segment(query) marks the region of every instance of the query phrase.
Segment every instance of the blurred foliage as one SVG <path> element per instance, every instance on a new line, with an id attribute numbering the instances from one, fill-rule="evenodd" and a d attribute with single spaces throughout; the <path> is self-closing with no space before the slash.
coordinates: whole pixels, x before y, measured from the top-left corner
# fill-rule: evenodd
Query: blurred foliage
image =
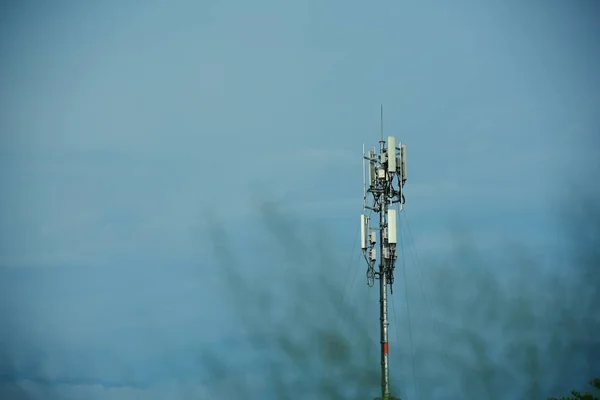
<path id="1" fill-rule="evenodd" d="M 567 254 L 557 254 L 554 266 L 544 265 L 534 254 L 519 246 L 507 246 L 503 259 L 477 251 L 477 240 L 472 238 L 457 240 L 455 256 L 441 264 L 429 261 L 425 264 L 416 256 L 406 279 L 398 271 L 394 297 L 410 303 L 415 342 L 407 344 L 407 320 L 401 323 L 401 347 L 392 358 L 392 393 L 403 399 L 431 398 L 466 399 L 542 399 L 567 390 L 584 375 L 596 376 L 600 371 L 600 319 L 597 313 L 600 257 L 598 242 L 600 212 L 597 203 L 588 202 L 568 219 L 570 249 Z M 343 282 L 345 268 L 332 253 L 333 244 L 323 229 L 311 229 L 305 235 L 272 204 L 265 204 L 260 213 L 265 239 L 257 232 L 250 247 L 262 252 L 264 263 L 272 267 L 267 277 L 259 278 L 247 272 L 253 267 L 245 264 L 245 256 L 231 244 L 237 241 L 214 220 L 212 238 L 230 296 L 236 300 L 240 322 L 250 346 L 269 360 L 265 365 L 253 364 L 253 369 L 269 377 L 258 385 L 239 379 L 234 397 L 292 399 L 308 398 L 331 399 L 374 399 L 380 392 L 378 342 L 370 333 L 377 320 L 369 317 L 348 301 Z M 412 376 L 407 372 L 411 355 L 415 356 Z M 220 372 L 228 369 L 223 360 L 219 360 Z M 227 398 L 222 391 L 216 389 L 220 398 Z M 379 305 L 373 302 L 371 315 Z M 364 274 L 361 262 L 356 267 Z"/>
<path id="2" fill-rule="evenodd" d="M 572 391 L 571 396 L 567 397 L 555 398 L 551 398 L 548 400 L 600 400 L 600 397 L 596 396 L 589 392 L 582 393 L 576 391 Z M 600 379 L 593 379 L 589 384 L 595 388 L 595 389 L 600 390 Z"/>

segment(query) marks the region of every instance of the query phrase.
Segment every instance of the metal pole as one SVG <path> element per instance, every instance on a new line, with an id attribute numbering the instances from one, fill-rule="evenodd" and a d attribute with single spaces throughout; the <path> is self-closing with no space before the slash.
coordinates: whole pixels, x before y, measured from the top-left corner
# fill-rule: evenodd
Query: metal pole
<path id="1" fill-rule="evenodd" d="M 389 377 L 388 342 L 388 326 L 387 293 L 387 276 L 386 278 L 387 263 L 385 258 L 381 256 L 380 261 L 379 275 L 380 281 L 380 327 L 381 349 L 381 376 L 382 398 L 387 400 L 390 396 Z M 381 198 L 380 227 L 380 254 L 384 255 L 384 240 L 383 233 L 386 226 L 385 217 L 387 209 L 387 197 L 385 193 Z"/>
<path id="2" fill-rule="evenodd" d="M 379 275 L 380 285 L 380 330 L 381 352 L 381 377 L 382 399 L 388 399 L 390 394 L 389 381 L 388 339 L 387 297 L 387 276 L 386 272 L 388 267 L 387 262 L 386 251 L 390 251 L 386 242 L 387 238 L 386 230 L 387 226 L 386 222 L 386 218 L 388 199 L 387 183 L 383 182 L 383 190 L 379 198 L 380 230 L 380 258 Z M 385 142 L 382 137 L 380 144 L 380 154 L 383 155 L 385 151 Z M 383 128 L 383 121 L 381 121 L 382 125 Z"/>
<path id="3" fill-rule="evenodd" d="M 367 286 L 372 286 L 375 278 L 380 280 L 380 332 L 381 354 L 381 397 L 375 400 L 400 400 L 396 397 L 391 396 L 390 387 L 388 333 L 389 324 L 387 290 L 394 282 L 393 275 L 396 253 L 396 214 L 388 215 L 392 210 L 388 211 L 388 207 L 396 203 L 404 204 L 402 189 L 406 179 L 405 169 L 406 159 L 405 145 L 401 145 L 401 150 L 398 156 L 394 136 L 389 136 L 387 150 L 383 136 L 383 107 L 381 107 L 381 134 L 379 159 L 375 159 L 373 151 L 365 158 L 363 145 L 363 159 L 368 160 L 369 176 L 369 182 L 365 182 L 363 194 L 364 198 L 364 208 L 379 213 L 379 271 L 375 272 L 377 257 L 375 250 L 376 240 L 369 232 L 375 229 L 369 227 L 369 218 L 363 214 L 361 218 L 361 245 L 367 264 Z M 372 195 L 373 200 L 372 207 L 366 205 L 368 193 Z M 394 179 L 398 175 L 398 189 L 394 189 Z"/>

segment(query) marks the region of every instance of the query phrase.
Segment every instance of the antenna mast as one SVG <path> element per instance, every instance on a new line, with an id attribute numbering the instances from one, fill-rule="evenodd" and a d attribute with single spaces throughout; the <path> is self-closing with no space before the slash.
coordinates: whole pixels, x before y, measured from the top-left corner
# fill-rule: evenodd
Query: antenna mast
<path id="1" fill-rule="evenodd" d="M 373 149 L 365 154 L 363 145 L 363 176 L 365 168 L 367 177 L 364 189 L 364 210 L 361 216 L 361 246 L 367 265 L 367 285 L 372 287 L 376 278 L 380 283 L 380 326 L 381 348 L 381 397 L 376 399 L 385 400 L 398 399 L 391 395 L 389 380 L 388 338 L 388 309 L 387 305 L 388 285 L 391 293 L 394 280 L 394 270 L 397 257 L 396 246 L 397 242 L 396 211 L 392 206 L 399 202 L 399 211 L 402 211 L 404 202 L 403 187 L 406 181 L 406 145 L 401 143 L 397 146 L 395 137 L 389 136 L 386 143 L 383 138 L 383 108 L 381 105 L 381 139 L 379 143 L 379 155 Z M 366 209 L 379 215 L 379 222 L 377 227 L 371 227 L 371 216 L 366 214 Z M 377 237 L 379 231 L 379 255 L 376 248 Z M 378 271 L 374 271 L 378 260 Z"/>

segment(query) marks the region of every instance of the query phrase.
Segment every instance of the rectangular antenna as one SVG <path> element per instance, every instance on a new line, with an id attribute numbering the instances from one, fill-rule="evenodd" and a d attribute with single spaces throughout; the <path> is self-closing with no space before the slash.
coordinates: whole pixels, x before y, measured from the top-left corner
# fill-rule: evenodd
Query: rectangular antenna
<path id="1" fill-rule="evenodd" d="M 388 243 L 392 244 L 396 244 L 397 242 L 396 211 L 395 209 L 389 209 L 387 213 L 388 215 Z"/>
<path id="2" fill-rule="evenodd" d="M 405 144 L 401 144 L 401 152 L 400 156 L 401 162 L 402 177 L 402 181 L 408 180 L 407 179 L 407 167 L 406 169 L 407 161 L 406 155 L 407 153 Z"/>
<path id="3" fill-rule="evenodd" d="M 363 214 L 361 214 L 361 246 L 362 250 L 367 249 L 367 239 L 368 221 L 367 216 Z"/>
<path id="4" fill-rule="evenodd" d="M 376 180 L 375 165 L 373 161 L 371 161 L 375 156 L 374 152 L 369 150 L 368 155 L 369 160 L 368 173 L 368 181 L 370 186 L 374 186 L 375 180 Z"/>
<path id="5" fill-rule="evenodd" d="M 388 136 L 388 145 L 387 150 L 388 158 L 388 172 L 393 173 L 397 172 L 396 171 L 396 141 L 395 137 L 391 136 Z"/>

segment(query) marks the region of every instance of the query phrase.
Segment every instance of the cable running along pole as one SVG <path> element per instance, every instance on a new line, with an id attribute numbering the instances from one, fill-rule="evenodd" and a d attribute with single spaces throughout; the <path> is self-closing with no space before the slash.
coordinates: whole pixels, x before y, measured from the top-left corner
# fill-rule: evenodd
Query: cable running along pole
<path id="1" fill-rule="evenodd" d="M 390 400 L 395 398 L 390 394 L 388 347 L 388 309 L 387 305 L 388 285 L 391 293 L 394 280 L 394 271 L 397 254 L 396 248 L 397 240 L 397 219 L 396 210 L 390 207 L 399 202 L 399 211 L 403 210 L 404 199 L 403 188 L 406 181 L 406 145 L 401 143 L 396 144 L 396 138 L 392 136 L 387 137 L 387 143 L 383 137 L 383 108 L 381 108 L 381 139 L 379 143 L 379 154 L 374 148 L 365 154 L 363 145 L 363 174 L 367 177 L 364 188 L 363 211 L 361 215 L 361 246 L 367 265 L 367 284 L 372 287 L 376 278 L 380 282 L 380 327 L 381 349 L 381 397 L 376 399 Z M 379 215 L 378 226 L 372 227 L 370 217 L 366 213 L 367 209 Z M 376 248 L 377 241 L 379 235 L 379 255 Z M 374 270 L 377 264 L 378 270 Z"/>

